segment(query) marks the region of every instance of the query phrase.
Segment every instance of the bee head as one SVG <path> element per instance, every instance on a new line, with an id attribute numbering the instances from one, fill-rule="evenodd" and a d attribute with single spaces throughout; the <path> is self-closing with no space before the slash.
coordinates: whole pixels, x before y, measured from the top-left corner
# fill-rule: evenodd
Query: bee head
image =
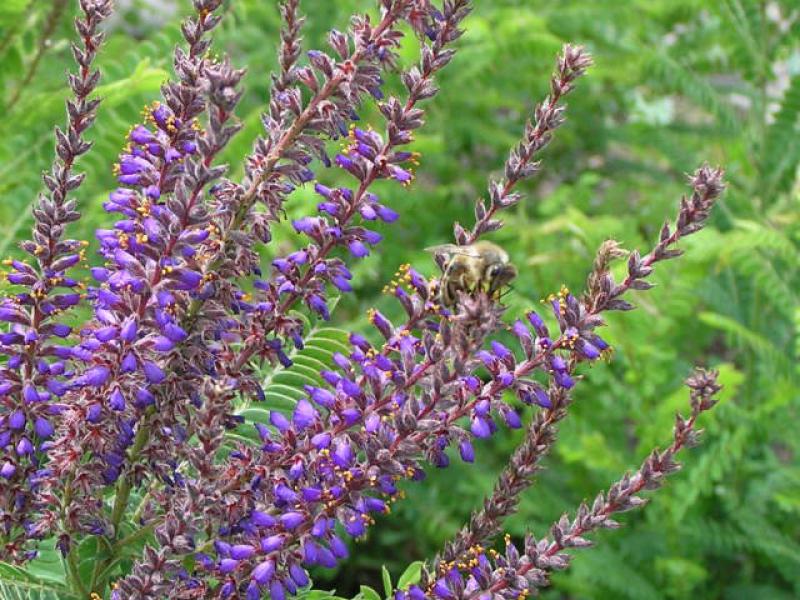
<path id="1" fill-rule="evenodd" d="M 496 292 L 509 283 L 516 277 L 518 273 L 516 268 L 513 264 L 507 263 L 495 263 L 488 266 L 486 272 L 486 279 L 489 283 L 489 290 L 490 294 Z"/>

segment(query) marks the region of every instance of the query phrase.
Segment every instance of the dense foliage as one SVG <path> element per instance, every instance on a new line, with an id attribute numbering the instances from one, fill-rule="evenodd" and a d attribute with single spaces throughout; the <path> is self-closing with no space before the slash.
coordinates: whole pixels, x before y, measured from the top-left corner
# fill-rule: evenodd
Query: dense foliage
<path id="1" fill-rule="evenodd" d="M 450 241 L 452 222 L 471 223 L 474 198 L 482 193 L 487 172 L 499 171 L 535 100 L 544 94 L 554 55 L 565 41 L 583 43 L 594 55 L 596 67 L 569 101 L 569 121 L 544 156 L 543 176 L 522 185 L 531 198 L 512 209 L 495 241 L 507 249 L 521 273 L 503 302 L 518 316 L 563 284 L 580 290 L 597 246 L 611 236 L 629 247 L 647 247 L 685 187 L 685 175 L 704 160 L 726 165 L 728 190 L 704 234 L 686 240 L 681 264 L 665 264 L 652 278 L 661 288 L 634 298 L 641 310 L 609 317 L 608 340 L 615 349 L 614 361 L 591 369 L 592 386 L 581 386 L 546 468 L 505 527 L 518 541 L 528 528 L 542 533 L 563 511 L 606 487 L 660 441 L 684 403 L 681 382 L 697 361 L 719 369 L 724 401 L 706 420 L 707 437 L 687 470 L 654 497 L 649 510 L 627 516 L 625 531 L 599 535 L 594 551 L 580 553 L 545 596 L 587 598 L 792 598 L 800 594 L 800 466 L 797 456 L 800 260 L 800 15 L 791 0 L 631 0 L 624 2 L 497 0 L 476 3 L 452 66 L 439 79 L 442 91 L 428 108 L 427 123 L 413 145 L 423 156 L 413 193 L 388 185 L 381 196 L 406 217 L 384 233 L 385 242 L 353 271 L 358 287 L 335 307 L 337 327 L 366 331 L 365 310 L 375 306 L 393 318 L 401 309 L 380 291 L 403 262 L 437 273 L 425 247 Z M 64 72 L 71 68 L 73 2 L 9 0 L 0 7 L 0 74 L 6 118 L 0 123 L 1 255 L 20 256 L 16 242 L 29 236 L 32 200 L 52 159 L 52 124 L 63 121 Z M 79 165 L 88 175 L 81 193 L 83 218 L 70 236 L 87 240 L 106 220 L 100 205 L 116 184 L 109 168 L 143 107 L 158 97 L 160 85 L 171 75 L 170 56 L 189 3 L 119 2 L 126 7 L 115 16 L 97 64 L 104 74 L 98 93 L 105 99 L 89 137 L 96 146 Z M 429 559 L 454 535 L 486 494 L 520 438 L 507 430 L 484 445 L 474 465 L 455 464 L 428 477 L 360 542 L 345 570 L 313 573 L 317 587 L 352 596 L 363 582 L 382 590 L 382 566 L 397 578 L 413 561 Z M 221 156 L 243 175 L 241 160 L 259 134 L 280 22 L 275 2 L 232 1 L 215 36 L 215 47 L 231 54 L 235 67 L 246 66 L 245 94 L 237 110 L 245 125 Z M 306 41 L 317 48 L 332 25 L 344 28 L 350 13 L 372 7 L 372 2 L 307 0 Z M 324 328 L 308 341 L 306 354 L 326 356 L 340 334 Z M 290 219 L 304 215 L 314 191 L 302 189 L 288 208 Z M 293 232 L 274 230 L 276 251 Z M 400 49 L 406 63 L 415 58 L 414 43 Z M 50 566 L 43 556 L 38 567 L 44 577 L 60 565 Z"/>

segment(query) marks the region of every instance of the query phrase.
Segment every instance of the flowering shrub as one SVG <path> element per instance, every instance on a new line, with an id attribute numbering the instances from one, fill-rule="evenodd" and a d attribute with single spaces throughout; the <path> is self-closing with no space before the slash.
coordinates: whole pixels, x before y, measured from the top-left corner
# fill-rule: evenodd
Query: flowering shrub
<path id="1" fill-rule="evenodd" d="M 21 245 L 30 259 L 9 261 L 9 293 L 0 306 L 2 361 L 0 369 L 0 550 L 6 584 L 53 591 L 56 597 L 167 598 L 285 598 L 309 587 L 308 566 L 333 567 L 348 557 L 346 538 L 357 538 L 402 495 L 403 480 L 423 480 L 427 466 L 446 467 L 453 456 L 472 463 L 476 443 L 502 427 L 523 428 L 523 411 L 533 413 L 522 442 L 500 475 L 494 492 L 442 552 L 394 592 L 396 599 L 522 597 L 547 584 L 549 573 L 569 565 L 567 549 L 588 546 L 587 532 L 617 526 L 613 514 L 642 505 L 641 490 L 657 488 L 678 467 L 674 455 L 697 441 L 697 417 L 715 403 L 716 374 L 699 370 L 687 379 L 691 400 L 689 418 L 677 416 L 672 442 L 594 500 L 552 526 L 550 537 L 490 547 L 554 441 L 584 365 L 609 355 L 611 349 L 599 334 L 604 312 L 631 310 L 628 292 L 651 288 L 648 277 L 658 262 L 679 256 L 678 241 L 702 228 L 722 188 L 721 171 L 702 166 L 690 178 L 691 194 L 681 200 L 675 224 L 665 224 L 652 251 L 627 253 L 613 240 L 601 245 L 581 296 L 563 289 L 546 300 L 547 313 L 505 316 L 502 299 L 481 289 L 460 289 L 454 305 L 443 306 L 436 291 L 440 285 L 406 264 L 388 289 L 407 314 L 401 324 L 371 310 L 375 341 L 356 334 L 331 341 L 330 363 L 296 372 L 293 358 L 312 336 L 308 317 L 330 320 L 334 293 L 352 292 L 350 265 L 382 241 L 369 222 L 394 223 L 402 212 L 381 202 L 374 184 L 411 186 L 417 156 L 408 149 L 424 120 L 423 103 L 437 94 L 435 75 L 452 61 L 469 1 L 379 0 L 379 20 L 355 15 L 347 32 L 331 31 L 328 51 L 309 50 L 302 59 L 299 0 L 285 0 L 281 7 L 285 24 L 263 132 L 246 162 L 246 179 L 232 182 L 216 159 L 240 127 L 235 115 L 243 71 L 209 53 L 211 33 L 220 21 L 222 0 L 195 0 L 174 57 L 175 77 L 130 132 L 115 169 L 119 184 L 104 204 L 110 228 L 98 230 L 90 283 L 80 281 L 88 242 L 66 238 L 68 224 L 79 219 L 75 162 L 92 147 L 84 137 L 102 101 L 93 95 L 101 74 L 91 67 L 102 40 L 100 25 L 111 14 L 111 0 L 82 0 L 66 131 L 56 129 L 56 157 L 35 207 L 33 237 Z M 592 62 L 583 48 L 567 45 L 559 56 L 549 91 L 507 161 L 502 179 L 490 182 L 487 201 L 478 200 L 472 229 L 455 224 L 455 244 L 466 246 L 503 226 L 497 214 L 521 201 L 515 185 L 539 171 L 539 156 L 565 118 L 563 101 Z M 291 221 L 299 247 L 263 268 L 259 253 L 298 186 L 312 186 L 319 198 L 316 212 Z M 420 49 L 419 64 L 402 71 L 403 97 L 384 96 L 384 76 L 400 69 L 397 51 L 404 31 L 414 32 Z M 274 379 L 284 372 L 292 402 L 277 407 L 264 387 L 265 371 Z M 41 555 L 56 548 L 62 559 L 61 576 L 41 578 Z M 384 122 L 379 126 L 358 123 L 360 107 L 375 101 Z M 353 183 L 345 188 L 326 184 L 331 169 L 346 172 Z M 610 269 L 627 255 L 626 276 L 619 282 Z M 517 341 L 513 349 L 493 338 L 508 329 Z M 333 157 L 331 140 L 343 146 Z"/>

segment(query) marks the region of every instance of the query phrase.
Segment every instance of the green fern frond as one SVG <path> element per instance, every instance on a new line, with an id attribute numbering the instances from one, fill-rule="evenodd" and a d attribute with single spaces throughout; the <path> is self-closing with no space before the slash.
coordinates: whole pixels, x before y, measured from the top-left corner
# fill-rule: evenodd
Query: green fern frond
<path id="1" fill-rule="evenodd" d="M 688 67 L 662 51 L 653 51 L 644 56 L 643 72 L 650 74 L 663 83 L 666 88 L 679 92 L 699 107 L 715 116 L 721 129 L 728 133 L 738 133 L 741 128 L 741 121 L 729 105 L 721 98 L 716 90 L 702 77 Z"/>
<path id="2" fill-rule="evenodd" d="M 308 328 L 308 334 L 304 341 L 304 348 L 289 354 L 293 364 L 286 368 L 278 368 L 267 377 L 262 385 L 265 397 L 263 402 L 254 403 L 247 401 L 240 405 L 236 413 L 246 420 L 232 436 L 251 441 L 257 441 L 258 437 L 252 426 L 256 423 L 269 424 L 270 411 L 290 412 L 299 400 L 307 395 L 304 389 L 304 385 L 319 386 L 324 383 L 320 374 L 322 370 L 334 368 L 333 357 L 335 353 L 349 354 L 351 350 L 348 340 L 349 332 L 329 327 Z"/>
<path id="3" fill-rule="evenodd" d="M 21 568 L 7 563 L 0 563 L 0 599 L 5 600 L 80 600 L 79 596 L 75 595 L 68 590 L 60 586 L 38 580 Z"/>
<path id="4" fill-rule="evenodd" d="M 764 145 L 760 167 L 764 189 L 763 194 L 765 202 L 772 204 L 775 195 L 789 191 L 796 180 L 797 168 L 800 163 L 800 73 L 791 78 L 789 86 L 786 90 L 773 122 L 768 129 Z"/>
<path id="5" fill-rule="evenodd" d="M 698 316 L 699 320 L 706 324 L 730 335 L 740 344 L 747 347 L 760 356 L 764 360 L 768 361 L 777 366 L 784 372 L 791 372 L 791 367 L 788 357 L 770 341 L 758 333 L 753 331 L 743 324 L 723 315 L 712 312 L 701 312 Z"/>
<path id="6" fill-rule="evenodd" d="M 590 552 L 582 553 L 573 560 L 572 566 L 578 578 L 614 593 L 617 597 L 628 598 L 632 600 L 661 600 L 663 596 L 652 582 L 634 567 L 631 563 L 609 546 L 596 547 Z"/>

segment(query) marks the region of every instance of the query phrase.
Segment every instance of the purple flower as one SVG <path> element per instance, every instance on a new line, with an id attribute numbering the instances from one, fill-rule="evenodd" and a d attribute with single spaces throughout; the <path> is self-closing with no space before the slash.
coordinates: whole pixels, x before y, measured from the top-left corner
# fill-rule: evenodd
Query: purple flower
<path id="1" fill-rule="evenodd" d="M 0 476 L 6 479 L 11 479 L 16 472 L 17 468 L 13 463 L 9 461 L 5 461 L 0 469 Z"/>
<path id="2" fill-rule="evenodd" d="M 330 199 L 332 191 L 330 188 L 319 183 L 316 183 L 314 187 L 315 192 L 324 197 Z"/>
<path id="3" fill-rule="evenodd" d="M 33 445 L 28 438 L 23 436 L 18 442 L 16 447 L 16 451 L 19 456 L 25 456 L 33 453 L 34 449 Z"/>
<path id="4" fill-rule="evenodd" d="M 390 208 L 382 205 L 376 205 L 376 210 L 378 215 L 380 219 L 387 223 L 391 223 L 396 221 L 399 217 L 398 213 Z"/>
<path id="5" fill-rule="evenodd" d="M 378 233 L 374 231 L 369 230 L 365 230 L 363 234 L 364 238 L 366 242 L 373 246 L 377 245 L 382 240 L 382 236 Z"/>
<path id="6" fill-rule="evenodd" d="M 39 394 L 34 385 L 27 383 L 23 388 L 23 396 L 26 403 L 31 404 L 39 401 Z"/>
<path id="7" fill-rule="evenodd" d="M 305 570 L 298 563 L 294 563 L 289 567 L 289 572 L 292 579 L 298 587 L 303 587 L 307 586 L 310 582 L 309 578 Z"/>
<path id="8" fill-rule="evenodd" d="M 276 522 L 276 519 L 270 515 L 264 512 L 260 511 L 253 511 L 250 516 L 249 519 L 252 524 L 261 527 L 269 528 L 274 526 Z"/>
<path id="9" fill-rule="evenodd" d="M 297 428 L 302 430 L 310 426 L 315 422 L 319 415 L 316 409 L 306 399 L 301 399 L 296 406 L 293 416 L 293 421 Z"/>
<path id="10" fill-rule="evenodd" d="M 52 425 L 46 418 L 42 417 L 37 417 L 34 423 L 34 430 L 37 436 L 43 439 L 46 439 L 53 435 L 54 429 Z"/>
<path id="11" fill-rule="evenodd" d="M 137 323 L 135 319 L 129 316 L 123 323 L 120 329 L 120 338 L 124 341 L 130 343 L 135 341 L 137 333 L 138 328 Z"/>
<path id="12" fill-rule="evenodd" d="M 333 457 L 334 463 L 341 468 L 348 468 L 351 466 L 354 456 L 352 447 L 348 441 L 344 440 L 340 440 L 336 442 Z"/>
<path id="13" fill-rule="evenodd" d="M 377 213 L 373 207 L 368 204 L 364 204 L 360 207 L 359 211 L 362 217 L 366 220 L 373 220 L 377 219 Z"/>
<path id="14" fill-rule="evenodd" d="M 136 406 L 140 408 L 144 408 L 155 404 L 155 397 L 147 388 L 141 388 L 136 391 Z"/>
<path id="15" fill-rule="evenodd" d="M 249 558 L 254 555 L 256 550 L 252 546 L 239 544 L 240 545 L 233 545 L 230 550 L 230 555 L 232 559 L 239 560 L 244 560 Z"/>
<path id="16" fill-rule="evenodd" d="M 580 344 L 580 350 L 585 357 L 590 360 L 594 360 L 600 357 L 600 351 L 597 347 L 590 343 L 584 340 Z"/>
<path id="17" fill-rule="evenodd" d="M 350 252 L 354 257 L 361 258 L 365 257 L 369 255 L 369 251 L 367 247 L 360 241 L 356 239 L 348 243 L 348 248 Z"/>
<path id="18" fill-rule="evenodd" d="M 451 600 L 455 598 L 454 594 L 452 592 L 444 579 L 438 579 L 434 585 L 433 590 L 435 596 L 443 600 Z"/>
<path id="19" fill-rule="evenodd" d="M 283 432 L 287 431 L 291 425 L 287 418 L 281 413 L 277 411 L 270 411 L 270 423 L 280 431 Z"/>
<path id="20" fill-rule="evenodd" d="M 223 558 L 219 564 L 219 571 L 224 574 L 232 573 L 239 565 L 239 561 L 231 558 Z"/>
<path id="21" fill-rule="evenodd" d="M 276 580 L 272 580 L 269 585 L 270 593 L 270 600 L 285 600 L 286 596 L 283 584 L 280 581 Z"/>
<path id="22" fill-rule="evenodd" d="M 261 585 L 267 585 L 272 578 L 275 572 L 275 562 L 271 559 L 259 563 L 253 570 L 251 575 L 256 582 Z"/>
<path id="23" fill-rule="evenodd" d="M 319 225 L 318 220 L 312 217 L 302 217 L 304 218 L 293 220 L 292 225 L 298 233 L 312 234 L 318 229 Z"/>
<path id="24" fill-rule="evenodd" d="M 459 449 L 460 455 L 463 461 L 470 463 L 474 462 L 475 457 L 474 450 L 473 446 L 469 440 L 465 439 L 459 444 Z"/>
<path id="25" fill-rule="evenodd" d="M 304 522 L 305 518 L 303 514 L 298 512 L 288 512 L 280 515 L 279 520 L 285 529 L 290 530 L 294 529 Z"/>
<path id="26" fill-rule="evenodd" d="M 124 410 L 125 406 L 125 400 L 124 396 L 119 388 L 117 386 L 112 392 L 109 398 L 109 405 L 112 409 L 116 411 L 120 411 Z"/>
<path id="27" fill-rule="evenodd" d="M 130 131 L 129 137 L 133 142 L 142 145 L 147 144 L 152 142 L 156 139 L 151 132 L 145 127 L 140 124 Z"/>
<path id="28" fill-rule="evenodd" d="M 495 355 L 502 360 L 508 358 L 512 357 L 511 352 L 504 345 L 497 341 L 492 341 L 491 344 L 492 350 Z"/>
<path id="29" fill-rule="evenodd" d="M 305 386 L 306 393 L 309 393 L 311 399 L 318 404 L 327 408 L 331 408 L 335 401 L 335 395 L 329 391 L 323 388 L 308 386 Z M 337 383 L 338 381 L 338 374 L 337 376 Z"/>
<path id="30" fill-rule="evenodd" d="M 162 369 L 158 365 L 151 361 L 143 361 L 143 370 L 145 377 L 150 383 L 157 384 L 163 382 L 166 377 L 166 375 Z"/>
<path id="31" fill-rule="evenodd" d="M 564 371 L 556 371 L 554 375 L 557 384 L 561 387 L 565 389 L 571 389 L 574 385 L 574 381 L 572 377 L 568 373 Z"/>
<path id="32" fill-rule="evenodd" d="M 330 319 L 330 313 L 327 304 L 324 299 L 320 295 L 313 294 L 309 296 L 307 301 L 309 306 L 312 310 L 320 315 L 326 321 Z"/>
<path id="33" fill-rule="evenodd" d="M 120 371 L 123 373 L 129 373 L 134 372 L 137 368 L 137 361 L 135 355 L 131 352 L 127 352 L 123 358 L 120 365 Z"/>
<path id="34" fill-rule="evenodd" d="M 487 421 L 483 417 L 477 416 L 473 416 L 471 422 L 470 429 L 472 433 L 475 437 L 482 438 L 486 438 L 491 436 L 491 430 Z"/>
<path id="35" fill-rule="evenodd" d="M 117 337 L 118 332 L 117 327 L 113 326 L 109 326 L 100 328 L 95 331 L 95 335 L 96 339 L 103 342 L 107 342 Z"/>
<path id="36" fill-rule="evenodd" d="M 266 553 L 270 553 L 275 551 L 283 547 L 284 543 L 284 536 L 280 534 L 269 536 L 260 540 L 260 545 L 262 552 Z"/>
<path id="37" fill-rule="evenodd" d="M 105 384 L 109 378 L 111 373 L 109 368 L 104 366 L 97 366 L 89 369 L 80 377 L 76 380 L 76 384 L 93 387 L 99 387 Z"/>
<path id="38" fill-rule="evenodd" d="M 351 284 L 347 279 L 340 275 L 335 275 L 331 280 L 332 284 L 338 289 L 343 292 L 351 292 L 353 289 Z"/>

